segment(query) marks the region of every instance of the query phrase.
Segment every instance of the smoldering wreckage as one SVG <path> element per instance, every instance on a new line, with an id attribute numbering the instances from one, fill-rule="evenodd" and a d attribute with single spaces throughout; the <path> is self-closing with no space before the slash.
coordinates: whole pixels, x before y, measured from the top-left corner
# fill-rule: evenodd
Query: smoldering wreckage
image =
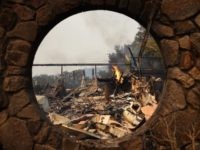
<path id="1" fill-rule="evenodd" d="M 60 125 L 70 131 L 71 136 L 76 136 L 77 140 L 92 139 L 111 139 L 120 138 L 135 131 L 139 127 L 149 119 L 157 107 L 157 93 L 161 92 L 156 90 L 152 85 L 156 82 L 162 83 L 162 80 L 160 78 L 152 77 L 148 79 L 145 77 L 138 77 L 133 73 L 123 74 L 117 66 L 113 66 L 113 72 L 114 74 L 112 78 L 104 79 L 95 78 L 90 82 L 86 83 L 83 77 L 80 87 L 74 89 L 66 90 L 63 83 L 59 82 L 55 87 L 47 88 L 44 95 L 37 95 L 36 97 L 38 102 L 40 106 L 46 113 L 51 122 L 55 125 Z"/>

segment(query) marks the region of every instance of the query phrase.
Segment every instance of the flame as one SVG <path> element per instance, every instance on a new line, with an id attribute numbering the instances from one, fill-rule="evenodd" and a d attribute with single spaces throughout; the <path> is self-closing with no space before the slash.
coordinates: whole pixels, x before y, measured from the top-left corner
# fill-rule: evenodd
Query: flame
<path id="1" fill-rule="evenodd" d="M 123 80 L 122 73 L 117 65 L 113 65 L 112 68 L 116 79 L 118 83 L 122 84 L 124 79 Z"/>

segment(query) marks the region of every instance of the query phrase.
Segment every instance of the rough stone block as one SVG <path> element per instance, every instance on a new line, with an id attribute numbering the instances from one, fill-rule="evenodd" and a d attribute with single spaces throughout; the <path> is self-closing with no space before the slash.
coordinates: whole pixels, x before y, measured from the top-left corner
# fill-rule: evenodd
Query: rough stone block
<path id="1" fill-rule="evenodd" d="M 29 57 L 29 53 L 20 51 L 7 51 L 6 56 L 5 58 L 8 65 L 12 65 L 24 67 L 25 66 L 28 64 Z"/>
<path id="2" fill-rule="evenodd" d="M 62 135 L 61 130 L 58 129 L 60 128 L 54 128 L 56 127 L 52 128 L 52 129 L 48 138 L 47 143 L 47 144 L 56 149 L 59 149 L 61 145 L 62 141 Z"/>
<path id="3" fill-rule="evenodd" d="M 17 115 L 19 118 L 28 119 L 36 121 L 41 120 L 40 114 L 39 107 L 35 106 L 37 105 L 31 104 L 27 106 L 18 113 Z"/>
<path id="4" fill-rule="evenodd" d="M 80 5 L 84 3 L 84 1 L 82 0 L 72 0 L 74 1 L 70 0 L 50 0 L 52 1 L 48 1 L 48 5 L 50 5 L 54 14 L 55 15 L 59 14 L 64 13 L 73 9 L 80 6 Z"/>
<path id="5" fill-rule="evenodd" d="M 8 115 L 6 111 L 1 111 L 0 114 L 0 126 L 5 123 L 8 118 Z"/>
<path id="6" fill-rule="evenodd" d="M 121 150 L 122 149 L 127 150 L 131 150 L 135 149 L 136 150 L 142 150 L 144 148 L 144 144 L 143 143 L 144 139 L 140 136 L 133 136 L 130 141 L 120 143 Z M 116 149 L 118 149 L 117 147 Z"/>
<path id="7" fill-rule="evenodd" d="M 25 21 L 30 20 L 32 20 L 34 18 L 35 12 L 33 10 L 26 6 L 22 5 L 16 5 L 13 7 L 15 12 L 21 20 Z"/>
<path id="8" fill-rule="evenodd" d="M 46 5 L 42 7 L 37 11 L 36 21 L 37 19 L 37 24 L 42 26 L 47 24 L 53 17 L 53 13 L 52 9 L 50 5 Z"/>
<path id="9" fill-rule="evenodd" d="M 8 104 L 9 104 L 9 100 L 7 98 L 4 92 L 3 93 L 1 87 L 0 89 L 1 93 L 0 94 L 0 111 L 6 108 L 7 108 Z M 0 77 L 0 82 L 1 84 L 2 80 Z"/>
<path id="10" fill-rule="evenodd" d="M 200 108 L 200 86 L 196 86 L 198 87 L 195 87 L 188 92 L 187 97 L 187 102 L 194 108 L 199 110 Z"/>
<path id="11" fill-rule="evenodd" d="M 7 50 L 11 50 L 15 51 L 18 50 L 26 52 L 29 52 L 31 48 L 31 44 L 29 42 L 22 40 L 15 40 L 8 43 L 8 45 Z"/>
<path id="12" fill-rule="evenodd" d="M 169 109 L 174 110 L 172 109 L 176 110 L 179 109 L 183 109 L 185 108 L 187 104 L 186 103 L 185 97 L 183 89 L 180 84 L 179 85 L 176 81 L 172 80 L 167 80 L 165 89 L 166 88 L 163 98 L 165 101 L 165 103 L 169 103 L 169 105 L 171 105 Z"/>
<path id="13" fill-rule="evenodd" d="M 189 73 L 195 80 L 199 80 L 200 82 L 200 71 L 197 67 L 193 67 L 189 72 Z"/>
<path id="14" fill-rule="evenodd" d="M 200 54 L 200 33 L 193 33 L 192 35 L 191 33 L 190 39 L 192 44 L 192 48 L 195 50 L 196 50 L 197 53 Z"/>
<path id="15" fill-rule="evenodd" d="M 196 62 L 196 66 L 199 70 L 200 68 L 200 58 L 197 58 Z"/>
<path id="16" fill-rule="evenodd" d="M 12 9 L 9 9 L 5 8 L 5 10 L 4 8 L 0 14 L 0 26 L 1 26 L 7 30 L 11 30 L 14 26 L 16 24 L 17 16 Z"/>
<path id="17" fill-rule="evenodd" d="M 13 30 L 8 33 L 8 36 L 11 37 L 18 37 L 28 41 L 34 41 L 36 37 L 37 33 L 37 24 L 33 21 L 29 21 L 31 22 L 22 22 L 17 24 Z"/>
<path id="18" fill-rule="evenodd" d="M 177 41 L 171 40 L 167 40 L 165 39 L 161 41 L 161 51 L 163 52 L 164 62 L 165 62 L 167 66 L 172 66 L 176 64 L 176 61 L 178 57 L 179 49 L 179 45 Z"/>
<path id="19" fill-rule="evenodd" d="M 52 11 L 56 14 L 54 15 L 60 14 L 65 12 L 71 8 L 73 4 L 69 4 L 66 0 L 55 0 L 57 1 L 53 0 L 48 2 L 51 7 L 53 10 Z M 72 2 L 71 0 L 70 2 Z"/>
<path id="20" fill-rule="evenodd" d="M 199 28 L 200 26 L 200 14 L 195 18 L 195 22 L 198 26 Z"/>
<path id="21" fill-rule="evenodd" d="M 162 3 L 161 8 L 162 12 L 168 16 L 171 20 L 183 20 L 190 17 L 199 11 L 200 7 L 200 3 L 199 0 L 163 0 Z"/>
<path id="22" fill-rule="evenodd" d="M 183 86 L 183 87 L 188 88 L 189 88 L 195 84 L 195 83 L 194 79 L 187 74 L 181 71 L 178 67 L 176 67 L 168 69 L 167 76 L 169 78 L 178 80 Z"/>
<path id="23" fill-rule="evenodd" d="M 49 133 L 51 130 L 51 128 L 49 124 L 45 122 L 46 123 L 43 123 L 42 127 L 38 133 L 34 138 L 34 141 L 37 141 L 35 142 L 40 144 L 46 142 L 49 135 Z"/>
<path id="24" fill-rule="evenodd" d="M 47 0 L 28 0 L 30 1 L 26 1 L 26 3 L 27 5 L 32 7 L 36 9 L 37 9 L 47 3 Z"/>
<path id="25" fill-rule="evenodd" d="M 57 150 L 48 145 L 43 145 L 37 144 L 34 146 L 34 150 Z M 67 147 L 67 149 L 68 149 L 68 148 Z M 69 150 L 70 150 L 70 149 L 69 148 Z"/>
<path id="26" fill-rule="evenodd" d="M 14 94 L 11 94 L 9 97 L 10 102 L 8 107 L 8 111 L 10 115 L 14 115 L 18 113 L 20 111 L 21 111 L 22 108 L 31 102 L 31 101 L 28 91 L 24 90 L 22 90 Z"/>
<path id="27" fill-rule="evenodd" d="M 6 77 L 7 76 L 12 75 L 28 75 L 28 70 L 29 69 L 20 67 L 14 66 L 7 66 L 7 68 L 5 72 Z"/>
<path id="28" fill-rule="evenodd" d="M 27 41 L 19 40 L 15 40 L 10 42 L 9 43 L 7 47 L 7 52 L 5 58 L 6 58 L 7 64 L 12 65 L 14 65 L 23 67 L 27 65 L 29 58 L 29 54 L 31 49 L 31 45 Z"/>
<path id="29" fill-rule="evenodd" d="M 152 26 L 153 31 L 158 35 L 156 36 L 163 37 L 170 37 L 174 36 L 174 32 L 173 29 L 169 26 L 163 25 L 157 22 L 154 22 Z"/>
<path id="30" fill-rule="evenodd" d="M 196 28 L 193 23 L 192 21 L 186 20 L 188 21 L 184 21 L 175 23 L 175 32 L 178 34 L 184 34 L 192 32 L 196 30 Z"/>
<path id="31" fill-rule="evenodd" d="M 27 126 L 29 131 L 32 136 L 37 134 L 39 131 L 41 127 L 42 123 L 43 122 L 39 121 L 30 120 L 28 121 L 27 122 Z"/>
<path id="32" fill-rule="evenodd" d="M 180 62 L 180 68 L 183 69 L 190 69 L 194 64 L 193 57 L 191 53 L 187 51 L 185 53 L 184 51 L 181 55 Z"/>
<path id="33" fill-rule="evenodd" d="M 7 92 L 15 92 L 27 87 L 28 87 L 29 83 L 30 82 L 28 78 L 21 76 L 8 76 L 10 77 L 5 77 L 4 81 L 3 82 L 3 90 L 5 90 Z"/>
<path id="34" fill-rule="evenodd" d="M 66 148 L 70 149 L 74 149 L 80 145 L 76 143 L 71 141 L 68 139 L 64 137 L 63 140 L 62 145 L 62 149 L 64 150 Z"/>
<path id="35" fill-rule="evenodd" d="M 186 36 L 180 38 L 179 41 L 180 48 L 190 50 L 191 48 L 191 42 L 189 36 L 186 35 Z"/>
<path id="36" fill-rule="evenodd" d="M 29 150 L 33 148 L 33 142 L 29 133 L 26 126 L 26 122 L 18 119 L 16 118 L 11 117 L 1 126 L 0 127 L 0 138 L 1 144 L 2 144 L 4 149 L 12 150 L 16 149 L 21 150 Z"/>

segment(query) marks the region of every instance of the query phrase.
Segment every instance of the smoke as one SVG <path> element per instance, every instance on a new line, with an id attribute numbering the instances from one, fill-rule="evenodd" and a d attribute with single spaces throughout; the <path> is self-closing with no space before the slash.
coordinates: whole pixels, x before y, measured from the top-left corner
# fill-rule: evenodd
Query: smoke
<path id="1" fill-rule="evenodd" d="M 34 63 L 108 63 L 108 54 L 114 52 L 114 47 L 117 45 L 122 45 L 130 43 L 134 40 L 136 33 L 137 33 L 139 24 L 132 19 L 128 17 L 118 13 L 107 11 L 89 11 L 72 16 L 64 20 L 55 26 L 47 35 L 44 39 L 39 47 L 35 57 Z M 45 73 L 49 74 L 49 70 L 48 67 L 42 69 L 38 69 L 34 66 L 33 75 Z M 61 71 L 56 71 L 52 69 L 51 73 L 58 73 Z M 77 67 L 74 69 L 78 69 Z"/>
<path id="2" fill-rule="evenodd" d="M 93 11 L 83 14 L 84 22 L 85 20 L 86 24 L 90 29 L 96 31 L 94 32 L 98 32 L 99 35 L 101 35 L 104 42 L 110 49 L 114 49 L 114 46 L 117 45 L 122 45 L 129 44 L 133 42 L 136 34 L 138 30 L 139 24 L 134 20 L 122 14 L 114 12 L 102 10 L 98 10 L 100 11 Z"/>

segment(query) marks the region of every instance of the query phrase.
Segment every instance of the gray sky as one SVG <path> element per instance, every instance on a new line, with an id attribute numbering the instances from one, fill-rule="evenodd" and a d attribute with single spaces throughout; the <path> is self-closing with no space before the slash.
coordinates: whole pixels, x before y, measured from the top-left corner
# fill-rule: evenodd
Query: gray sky
<path id="1" fill-rule="evenodd" d="M 131 43 L 133 41 L 138 30 L 139 24 L 132 19 L 124 15 L 115 12 L 107 11 L 91 11 L 80 13 L 65 19 L 58 24 L 49 32 L 41 43 L 37 51 L 35 58 L 34 63 L 106 63 L 108 60 L 108 54 L 114 52 L 115 45 L 122 45 Z M 33 75 L 46 74 L 55 74 L 60 73 L 60 67 L 33 67 Z M 65 67 L 64 70 L 78 69 L 79 68 Z"/>

